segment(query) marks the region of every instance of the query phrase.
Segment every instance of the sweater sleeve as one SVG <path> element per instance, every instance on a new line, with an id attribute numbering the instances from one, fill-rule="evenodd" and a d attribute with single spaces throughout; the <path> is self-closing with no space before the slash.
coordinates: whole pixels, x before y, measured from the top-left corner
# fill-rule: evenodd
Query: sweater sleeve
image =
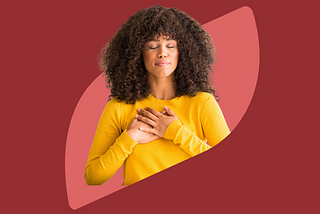
<path id="1" fill-rule="evenodd" d="M 202 113 L 200 118 L 203 131 L 208 141 L 207 145 L 206 140 L 201 140 L 195 133 L 191 131 L 184 125 L 178 120 L 172 122 L 168 127 L 165 133 L 164 139 L 165 138 L 173 141 L 173 143 L 177 144 L 186 152 L 192 156 L 194 156 L 211 148 L 217 144 L 225 138 L 230 132 L 223 115 L 221 110 L 213 96 L 210 96 L 205 103 Z"/>
<path id="2" fill-rule="evenodd" d="M 88 185 L 101 185 L 113 176 L 116 172 L 122 165 L 126 159 L 132 152 L 134 146 L 137 144 L 127 133 L 125 129 L 122 133 L 121 126 L 121 104 L 115 100 L 110 100 L 106 106 L 101 116 L 91 148 L 85 170 L 85 180 Z"/>

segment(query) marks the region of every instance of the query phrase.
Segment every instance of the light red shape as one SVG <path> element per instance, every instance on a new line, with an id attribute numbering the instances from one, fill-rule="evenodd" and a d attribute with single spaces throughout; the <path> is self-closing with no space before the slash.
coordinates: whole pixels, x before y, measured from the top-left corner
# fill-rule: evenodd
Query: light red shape
<path id="1" fill-rule="evenodd" d="M 252 10 L 248 7 L 243 7 L 203 25 L 212 37 L 217 51 L 215 68 L 213 77 L 215 86 L 221 99 L 219 103 L 231 131 L 235 128 L 245 113 L 251 101 L 257 82 L 259 66 L 259 44 L 256 24 Z M 102 76 L 98 76 L 85 91 L 78 103 L 76 107 L 70 123 L 67 139 L 65 159 L 66 185 L 69 204 L 72 209 L 77 209 L 114 192 L 123 188 L 122 184 L 123 180 L 122 166 L 113 177 L 101 186 L 89 186 L 85 183 L 84 176 L 84 170 L 91 145 L 100 116 L 107 102 L 108 97 L 110 93 L 105 87 L 105 82 Z"/>

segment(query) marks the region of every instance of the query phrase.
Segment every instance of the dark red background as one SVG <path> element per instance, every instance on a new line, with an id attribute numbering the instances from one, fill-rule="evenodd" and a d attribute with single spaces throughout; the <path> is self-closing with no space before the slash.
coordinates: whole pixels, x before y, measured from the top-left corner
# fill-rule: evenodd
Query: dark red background
<path id="1" fill-rule="evenodd" d="M 1 40 L 1 146 L 1 212 L 10 213 L 130 213 L 319 213 L 319 136 L 318 90 L 319 74 L 319 12 L 315 1 L 247 1 L 163 1 L 159 2 L 147 1 L 111 1 L 94 1 L 90 2 L 68 1 L 20 1 L 0 4 Z M 249 6 L 254 12 L 258 30 L 260 45 L 260 70 L 257 87 L 250 107 L 240 123 L 228 138 L 214 149 L 140 182 L 74 211 L 68 205 L 65 183 L 64 160 L 66 139 L 69 123 L 76 105 L 83 92 L 99 74 L 96 57 L 103 45 L 129 16 L 140 9 L 152 6 L 158 3 L 167 7 L 175 7 L 188 13 L 202 24 L 219 17 L 243 6 Z"/>

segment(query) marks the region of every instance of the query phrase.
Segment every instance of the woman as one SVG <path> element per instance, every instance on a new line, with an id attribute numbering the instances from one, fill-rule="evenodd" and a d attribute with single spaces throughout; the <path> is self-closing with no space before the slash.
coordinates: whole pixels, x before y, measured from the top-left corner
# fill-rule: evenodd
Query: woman
<path id="1" fill-rule="evenodd" d="M 85 179 L 88 185 L 100 185 L 106 181 L 124 164 L 124 185 L 129 185 L 176 164 L 209 149 L 225 138 L 230 132 L 220 109 L 215 99 L 215 92 L 210 85 L 210 76 L 213 60 L 213 47 L 210 41 L 210 37 L 200 24 L 185 13 L 174 8 L 154 7 L 138 11 L 125 22 L 103 51 L 101 59 L 101 66 L 106 75 L 113 99 L 108 102 L 101 116 L 90 152 L 85 171 Z"/>

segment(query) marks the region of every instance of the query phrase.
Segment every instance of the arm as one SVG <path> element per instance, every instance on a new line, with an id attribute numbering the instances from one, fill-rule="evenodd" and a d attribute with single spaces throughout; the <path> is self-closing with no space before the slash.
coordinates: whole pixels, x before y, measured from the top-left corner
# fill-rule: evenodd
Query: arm
<path id="1" fill-rule="evenodd" d="M 196 155 L 207 150 L 211 148 L 217 144 L 225 138 L 230 132 L 222 113 L 221 110 L 216 101 L 211 95 L 206 101 L 202 114 L 200 118 L 203 130 L 204 133 L 208 141 L 209 145 L 204 141 L 197 137 L 195 133 L 190 131 L 187 127 L 180 122 L 180 120 L 176 120 L 171 123 L 166 130 L 164 138 L 168 139 L 173 140 L 174 143 L 179 145 L 183 150 L 192 156 Z"/>
<path id="2" fill-rule="evenodd" d="M 125 129 L 121 134 L 121 111 L 120 104 L 115 100 L 110 100 L 106 106 L 101 116 L 96 132 L 93 143 L 91 147 L 88 159 L 85 170 L 85 175 L 84 175 L 87 185 L 100 185 L 112 177 L 115 173 L 121 166 L 129 155 L 133 152 L 133 147 L 138 143 L 130 138 Z"/>
<path id="3" fill-rule="evenodd" d="M 139 113 L 143 115 L 137 115 L 137 119 L 153 127 L 154 128 L 141 128 L 142 131 L 154 134 L 160 137 L 171 140 L 182 148 L 186 152 L 190 155 L 194 156 L 200 153 L 209 149 L 218 143 L 226 137 L 230 132 L 222 113 L 220 108 L 215 100 L 213 96 L 209 96 L 206 101 L 203 108 L 202 113 L 200 117 L 201 126 L 206 137 L 209 143 L 209 145 L 204 141 L 199 138 L 195 133 L 189 130 L 186 126 L 182 124 L 178 118 L 171 109 L 165 107 L 167 115 L 162 115 L 155 110 L 147 107 L 145 110 L 140 109 Z"/>
<path id="4" fill-rule="evenodd" d="M 203 112 L 201 116 L 201 125 L 202 123 L 204 133 L 210 145 L 213 146 L 217 145 L 219 143 L 230 134 L 230 131 L 227 124 L 222 112 L 217 102 L 214 98 L 213 96 L 210 96 L 206 102 Z"/>
<path id="5" fill-rule="evenodd" d="M 165 134 L 164 138 L 167 139 L 172 140 L 174 144 L 176 144 L 191 156 L 194 156 L 203 152 L 206 151 L 212 147 L 206 143 L 206 141 L 201 140 L 195 133 L 191 131 L 184 125 L 179 121 L 181 120 L 176 120 L 169 125 L 165 133 Z"/>

